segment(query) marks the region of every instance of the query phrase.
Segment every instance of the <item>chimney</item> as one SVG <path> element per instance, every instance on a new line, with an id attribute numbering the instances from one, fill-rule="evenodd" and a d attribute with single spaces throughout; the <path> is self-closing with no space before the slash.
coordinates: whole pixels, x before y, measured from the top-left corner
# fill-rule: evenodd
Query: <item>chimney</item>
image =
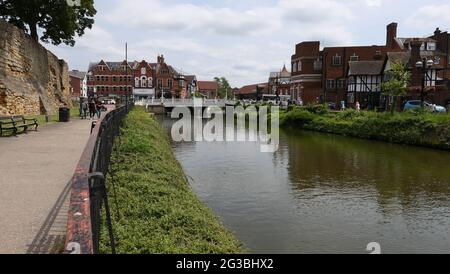
<path id="1" fill-rule="evenodd" d="M 395 40 L 397 37 L 397 32 L 398 24 L 396 23 L 392 23 L 387 26 L 387 35 L 386 46 L 390 48 L 394 48 L 395 44 Z"/>
<path id="2" fill-rule="evenodd" d="M 421 55 L 421 51 L 422 41 L 418 40 L 420 39 L 414 38 L 416 39 L 411 40 L 410 44 L 411 48 L 411 58 L 410 63 L 411 61 L 411 66 L 415 66 L 415 65 L 417 62 L 422 60 Z"/>
<path id="3" fill-rule="evenodd" d="M 435 37 L 436 37 L 440 34 L 442 33 L 440 29 L 438 28 L 437 27 L 434 33 Z"/>
<path id="4" fill-rule="evenodd" d="M 422 74 L 420 69 L 416 68 L 416 64 L 418 61 L 422 61 L 421 54 L 421 49 L 422 43 L 423 42 L 416 38 L 412 40 L 411 40 L 410 44 L 411 48 L 411 53 L 410 64 L 409 64 L 412 69 L 411 85 L 416 86 L 420 86 L 422 81 Z"/>

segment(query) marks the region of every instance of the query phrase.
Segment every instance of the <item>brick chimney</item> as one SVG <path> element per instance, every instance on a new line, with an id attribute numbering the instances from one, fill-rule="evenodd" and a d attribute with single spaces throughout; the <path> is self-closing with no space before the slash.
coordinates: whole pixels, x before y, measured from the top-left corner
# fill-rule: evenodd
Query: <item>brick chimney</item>
<path id="1" fill-rule="evenodd" d="M 416 38 L 416 39 L 411 40 L 410 44 L 411 48 L 411 53 L 410 64 L 409 64 L 412 69 L 412 77 L 411 81 L 412 85 L 416 86 L 420 86 L 422 81 L 421 70 L 418 68 L 416 68 L 416 63 L 420 61 L 422 61 L 421 52 L 422 41 L 421 41 Z"/>
<path id="2" fill-rule="evenodd" d="M 411 49 L 411 57 L 410 61 L 412 66 L 416 66 L 415 65 L 418 61 L 422 61 L 421 54 L 420 55 L 421 51 L 422 41 L 421 41 L 417 39 L 413 39 L 410 43 Z"/>
<path id="3" fill-rule="evenodd" d="M 397 32 L 398 24 L 396 23 L 392 23 L 387 26 L 387 35 L 386 46 L 390 48 L 394 48 L 396 43 L 395 40 L 397 37 Z"/>

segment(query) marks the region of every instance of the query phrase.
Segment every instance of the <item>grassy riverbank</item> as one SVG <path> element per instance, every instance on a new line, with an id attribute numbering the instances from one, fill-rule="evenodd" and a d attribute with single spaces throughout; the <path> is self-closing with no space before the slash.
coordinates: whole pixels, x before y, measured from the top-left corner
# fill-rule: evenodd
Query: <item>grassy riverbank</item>
<path id="1" fill-rule="evenodd" d="M 287 127 L 293 127 L 322 132 L 375 140 L 384 141 L 393 143 L 431 147 L 441 149 L 450 150 L 450 114 L 436 114 L 419 111 L 415 112 L 397 113 L 393 115 L 388 113 L 362 112 L 357 112 L 353 110 L 348 110 L 344 112 L 330 112 L 319 106 L 314 107 L 293 108 L 280 114 L 280 121 L 282 126 Z"/>
<path id="2" fill-rule="evenodd" d="M 191 189 L 180 165 L 173 154 L 167 134 L 153 118 L 142 108 L 136 107 L 126 118 L 122 131 L 121 141 L 116 142 L 112 159 L 112 173 L 109 177 L 109 190 L 118 252 L 124 254 L 178 254 L 182 253 L 195 254 L 209 254 L 242 253 L 241 245 L 230 232 L 225 229 L 216 216 L 199 200 Z M 107 232 L 105 228 L 102 237 L 102 251 L 109 253 Z M 119 219 L 114 201 L 114 193 L 111 182 L 115 182 L 120 215 Z"/>

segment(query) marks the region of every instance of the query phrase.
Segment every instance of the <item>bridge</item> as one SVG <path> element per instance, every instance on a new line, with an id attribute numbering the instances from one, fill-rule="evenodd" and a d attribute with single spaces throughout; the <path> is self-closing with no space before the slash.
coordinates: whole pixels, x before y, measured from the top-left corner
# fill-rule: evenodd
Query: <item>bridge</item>
<path id="1" fill-rule="evenodd" d="M 167 109 L 172 109 L 178 107 L 185 107 L 189 108 L 200 107 L 204 108 L 211 107 L 218 107 L 223 108 L 227 106 L 233 106 L 237 103 L 233 100 L 213 99 L 149 99 L 147 100 L 136 101 L 134 105 L 144 106 L 147 108 L 156 108 L 161 107 Z"/>

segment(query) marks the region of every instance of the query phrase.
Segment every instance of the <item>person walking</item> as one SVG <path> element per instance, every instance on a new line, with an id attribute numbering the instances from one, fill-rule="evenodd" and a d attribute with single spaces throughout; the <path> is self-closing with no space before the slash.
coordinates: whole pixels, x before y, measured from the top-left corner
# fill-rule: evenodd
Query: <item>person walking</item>
<path id="1" fill-rule="evenodd" d="M 356 105 L 355 107 L 357 112 L 360 112 L 361 110 L 361 105 L 359 101 L 358 102 L 357 100 Z"/>
<path id="2" fill-rule="evenodd" d="M 90 119 L 93 119 L 95 116 L 97 111 L 95 101 L 94 99 L 91 99 L 89 103 L 89 109 Z"/>
<path id="3" fill-rule="evenodd" d="M 99 120 L 101 117 L 102 107 L 102 103 L 97 99 L 95 100 L 96 108 L 96 113 Z"/>
<path id="4" fill-rule="evenodd" d="M 88 102 L 84 99 L 82 99 L 82 105 L 81 103 L 82 107 L 81 105 L 82 110 L 82 114 L 81 119 L 87 119 L 87 114 L 89 107 Z"/>

